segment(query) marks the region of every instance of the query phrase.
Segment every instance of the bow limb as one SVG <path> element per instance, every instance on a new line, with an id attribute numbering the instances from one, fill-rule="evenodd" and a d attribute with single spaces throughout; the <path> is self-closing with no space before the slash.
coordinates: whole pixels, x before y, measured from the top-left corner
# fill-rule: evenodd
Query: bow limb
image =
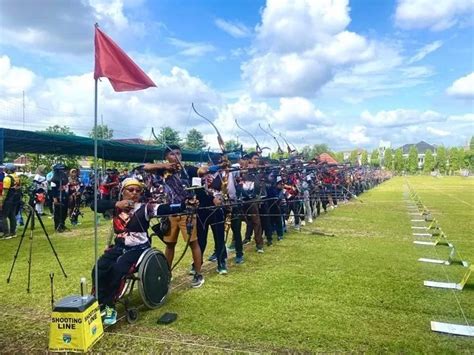
<path id="1" fill-rule="evenodd" d="M 247 130 L 241 127 L 238 122 L 236 118 L 235 120 L 234 120 L 238 128 L 240 129 L 249 135 L 254 141 L 256 145 L 256 150 L 258 154 L 261 154 L 262 152 L 266 147 L 265 148 L 261 148 L 258 142 L 254 136 Z"/>
<path id="2" fill-rule="evenodd" d="M 298 153 L 296 149 L 291 149 L 291 148 L 287 140 L 283 137 L 281 133 L 279 133 L 279 135 L 285 142 L 287 146 L 287 150 L 290 155 L 294 152 Z"/>
<path id="3" fill-rule="evenodd" d="M 278 141 L 274 135 L 267 131 L 262 127 L 260 123 L 259 122 L 259 126 L 261 130 L 265 133 L 269 135 L 274 139 L 276 143 L 278 148 L 277 149 L 277 154 L 281 156 L 282 154 L 283 156 L 283 151 L 280 146 Z"/>
<path id="4" fill-rule="evenodd" d="M 197 111 L 194 105 L 194 103 L 192 103 L 192 108 L 195 113 L 200 117 L 207 121 L 209 123 L 210 123 L 216 132 L 219 146 L 223 153 L 225 153 L 225 143 L 218 129 L 214 123 L 209 119 L 204 116 Z"/>

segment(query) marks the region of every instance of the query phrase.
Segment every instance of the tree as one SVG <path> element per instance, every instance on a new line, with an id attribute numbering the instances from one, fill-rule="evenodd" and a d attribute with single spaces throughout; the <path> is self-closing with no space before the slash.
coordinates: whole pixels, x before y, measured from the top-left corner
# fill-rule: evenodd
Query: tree
<path id="1" fill-rule="evenodd" d="M 425 156 L 423 170 L 425 172 L 430 172 L 434 169 L 435 165 L 435 160 L 432 152 L 430 151 L 432 150 L 428 150 L 425 152 Z"/>
<path id="2" fill-rule="evenodd" d="M 334 155 L 335 160 L 339 163 L 342 163 L 344 160 L 344 153 L 342 152 L 335 152 Z"/>
<path id="3" fill-rule="evenodd" d="M 384 167 L 390 170 L 394 170 L 394 165 L 393 167 L 394 160 L 393 153 L 391 148 L 387 148 L 385 151 L 384 156 Z"/>
<path id="4" fill-rule="evenodd" d="M 75 135 L 75 133 L 67 126 L 53 125 L 55 126 L 51 126 L 47 127 L 44 131 L 38 131 L 52 134 L 71 135 Z"/>
<path id="5" fill-rule="evenodd" d="M 463 168 L 471 170 L 474 168 L 474 150 L 471 149 L 471 150 L 463 152 Z"/>
<path id="6" fill-rule="evenodd" d="M 410 148 L 408 157 L 407 168 L 408 172 L 412 174 L 416 173 L 418 169 L 418 152 L 415 146 L 413 144 Z"/>
<path id="7" fill-rule="evenodd" d="M 471 136 L 469 147 L 470 150 L 473 151 L 474 151 L 474 136 Z"/>
<path id="8" fill-rule="evenodd" d="M 73 155 L 64 155 L 44 154 L 46 155 L 38 154 L 26 154 L 32 161 L 31 167 L 34 171 L 39 165 L 45 165 L 47 169 L 51 169 L 52 166 L 58 163 L 62 163 L 68 168 L 77 168 L 79 165 L 78 159 L 81 157 Z M 75 136 L 75 133 L 67 126 L 54 125 L 48 127 L 43 131 L 38 131 L 45 133 L 62 135 Z"/>
<path id="9" fill-rule="evenodd" d="M 451 147 L 449 151 L 449 166 L 450 170 L 454 171 L 458 171 L 459 170 L 461 166 L 461 162 L 459 154 L 459 150 L 455 147 Z"/>
<path id="10" fill-rule="evenodd" d="M 301 153 L 307 161 L 315 158 L 319 156 L 320 154 L 325 153 L 331 154 L 331 152 L 329 148 L 326 144 L 316 144 L 312 146 L 306 146 L 302 148 Z"/>
<path id="11" fill-rule="evenodd" d="M 358 150 L 356 149 L 352 151 L 351 152 L 349 159 L 350 163 L 353 165 L 358 165 Z"/>
<path id="12" fill-rule="evenodd" d="M 241 144 L 236 140 L 232 139 L 225 142 L 225 150 L 228 151 L 235 151 L 240 149 L 241 148 Z"/>
<path id="13" fill-rule="evenodd" d="M 329 148 L 326 144 L 315 144 L 314 146 L 313 144 L 312 151 L 313 157 L 311 158 L 314 158 L 318 156 L 323 153 L 327 153 L 330 154 L 331 152 Z"/>
<path id="14" fill-rule="evenodd" d="M 106 140 L 114 138 L 113 137 L 113 129 L 109 129 L 107 125 L 97 125 L 96 129 L 93 128 L 89 134 L 90 139 L 91 138 L 95 138 L 95 132 L 97 132 L 97 138 Z"/>
<path id="15" fill-rule="evenodd" d="M 394 159 L 395 172 L 400 173 L 404 170 L 404 162 L 403 153 L 401 149 L 397 149 L 395 152 Z"/>
<path id="16" fill-rule="evenodd" d="M 370 159 L 370 163 L 371 165 L 376 167 L 380 165 L 379 152 L 377 148 L 373 150 Z"/>
<path id="17" fill-rule="evenodd" d="M 161 129 L 158 135 L 158 141 L 157 143 L 161 145 L 168 144 L 166 145 L 178 144 L 178 146 L 181 142 L 181 139 L 179 135 L 179 132 L 168 126 L 162 128 Z"/>
<path id="18" fill-rule="evenodd" d="M 443 146 L 439 146 L 437 149 L 436 166 L 442 174 L 446 172 L 447 156 L 447 152 L 445 147 Z"/>
<path id="19" fill-rule="evenodd" d="M 201 132 L 196 129 L 193 128 L 188 132 L 184 145 L 187 149 L 194 150 L 202 150 L 207 144 L 204 140 L 203 135 Z"/>
<path id="20" fill-rule="evenodd" d="M 368 153 L 365 149 L 362 153 L 361 158 L 361 165 L 368 165 Z"/>
<path id="21" fill-rule="evenodd" d="M 301 150 L 301 154 L 302 154 L 305 160 L 309 160 L 315 157 L 310 156 L 312 155 L 311 151 L 311 147 L 309 145 L 305 145 Z"/>

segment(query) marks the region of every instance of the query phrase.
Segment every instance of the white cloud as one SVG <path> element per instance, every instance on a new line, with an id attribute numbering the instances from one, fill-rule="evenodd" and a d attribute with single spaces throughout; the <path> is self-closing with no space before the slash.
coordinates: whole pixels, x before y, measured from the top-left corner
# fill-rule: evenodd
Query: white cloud
<path id="1" fill-rule="evenodd" d="M 448 117 L 449 122 L 450 121 L 465 122 L 469 122 L 474 123 L 474 113 L 467 113 L 469 114 L 459 115 L 452 115 Z"/>
<path id="2" fill-rule="evenodd" d="M 395 16 L 395 21 L 397 26 L 404 29 L 420 29 L 427 28 L 434 31 L 440 31 L 454 26 L 464 18 L 472 17 L 472 12 L 474 9 L 474 2 L 471 0 L 444 0 L 440 1 L 424 0 L 399 0 L 397 6 Z"/>
<path id="3" fill-rule="evenodd" d="M 425 66 L 407 66 L 422 58 L 442 45 L 441 41 L 434 42 L 420 50 L 411 61 L 400 55 L 403 49 L 400 43 L 393 41 L 372 40 L 357 33 L 346 30 L 350 22 L 348 0 L 333 1 L 327 0 L 320 1 L 302 0 L 288 2 L 269 0 L 262 13 L 261 23 L 256 29 L 256 37 L 250 53 L 251 58 L 242 64 L 242 76 L 254 94 L 264 97 L 313 97 L 317 94 L 322 94 L 326 98 L 337 98 L 353 104 L 372 97 L 388 95 L 399 89 L 418 85 L 425 82 L 427 77 L 433 75 L 433 70 Z"/>
<path id="4" fill-rule="evenodd" d="M 122 0 L 89 0 L 90 5 L 95 9 L 99 21 L 107 20 L 111 20 L 117 27 L 121 29 L 125 29 L 129 26 L 129 22 L 123 11 L 123 7 L 124 5 Z"/>
<path id="5" fill-rule="evenodd" d="M 400 68 L 400 71 L 404 74 L 404 78 L 411 79 L 420 78 L 424 78 L 429 77 L 433 75 L 433 71 L 431 68 L 423 66 L 407 66 L 409 67 Z"/>
<path id="6" fill-rule="evenodd" d="M 317 110 L 312 102 L 304 98 L 298 97 L 291 98 L 280 98 L 280 106 L 273 116 L 272 122 L 279 126 L 284 126 L 286 130 L 293 130 L 295 129 L 302 130 L 310 126 L 326 125 L 326 126 L 331 124 L 324 113 L 318 109 Z"/>
<path id="7" fill-rule="evenodd" d="M 190 126 L 197 127 L 203 131 L 209 130 L 208 126 L 190 115 L 190 103 L 194 102 L 204 109 L 211 110 L 222 105 L 220 95 L 198 78 L 181 68 L 175 67 L 165 74 L 153 68 L 146 72 L 158 86 L 144 91 L 115 93 L 105 78 L 99 84 L 99 113 L 103 115 L 104 123 L 114 128 L 117 137 L 129 137 L 140 136 L 149 140 L 151 126 L 157 128 L 169 125 L 185 133 Z M 3 126 L 18 128 L 22 123 L 21 104 L 21 90 L 27 89 L 25 128 L 32 130 L 43 129 L 50 125 L 58 124 L 70 126 L 77 134 L 86 135 L 90 132 L 93 122 L 93 106 L 94 84 L 92 73 L 46 79 L 36 78 L 35 74 L 23 68 L 16 68 L 9 63 L 8 57 L 0 57 L 0 90 L 2 97 L 0 101 L 0 120 Z M 8 80 L 13 74 L 16 80 Z"/>
<path id="8" fill-rule="evenodd" d="M 474 99 L 474 72 L 460 78 L 453 82 L 453 83 L 446 91 L 448 95 L 456 98 L 463 99 Z"/>
<path id="9" fill-rule="evenodd" d="M 81 54 L 91 51 L 93 46 L 93 23 L 98 19 L 93 7 L 82 1 L 67 2 L 63 1 L 30 1 L 25 11 L 25 1 L 6 0 L 1 3 L 0 20 L 2 27 L 2 34 L 0 38 L 0 42 L 7 45 L 15 46 L 21 49 L 34 50 L 45 53 L 50 52 Z"/>
<path id="10" fill-rule="evenodd" d="M 364 145 L 370 142 L 371 140 L 367 135 L 367 128 L 364 126 L 356 126 L 349 132 L 348 136 L 350 142 L 357 146 L 360 145 Z"/>
<path id="11" fill-rule="evenodd" d="M 0 56 L 0 96 L 5 96 L 19 94 L 30 89 L 32 86 L 35 79 L 35 74 L 28 69 L 14 66 L 12 66 L 9 57 L 5 56 Z"/>
<path id="12" fill-rule="evenodd" d="M 262 22 L 257 28 L 257 35 L 252 51 L 253 57 L 242 65 L 243 77 L 256 94 L 269 97 L 288 96 L 313 96 L 320 88 L 331 80 L 336 72 L 359 63 L 368 62 L 376 56 L 377 49 L 375 43 L 356 33 L 345 30 L 350 21 L 348 1 L 344 0 L 333 1 L 323 0 L 318 2 L 307 0 L 302 0 L 287 2 L 269 0 L 262 14 Z"/>
<path id="13" fill-rule="evenodd" d="M 189 42 L 175 38 L 169 38 L 168 41 L 174 46 L 181 49 L 179 54 L 186 56 L 197 57 L 205 55 L 208 53 L 215 51 L 216 48 L 212 45 L 208 43 L 200 42 Z"/>
<path id="14" fill-rule="evenodd" d="M 215 20 L 215 25 L 222 30 L 230 35 L 235 38 L 243 38 L 248 37 L 252 34 L 249 28 L 243 24 L 239 22 L 235 22 L 227 21 L 219 18 Z"/>
<path id="15" fill-rule="evenodd" d="M 435 51 L 440 48 L 443 44 L 443 42 L 438 40 L 422 47 L 415 55 L 408 60 L 408 64 L 411 64 L 419 61 L 426 57 L 429 54 Z"/>
<path id="16" fill-rule="evenodd" d="M 380 111 L 374 114 L 368 111 L 363 111 L 361 114 L 361 119 L 371 126 L 376 127 L 397 127 L 415 125 L 430 122 L 440 122 L 446 120 L 446 116 L 434 111 L 427 111 L 421 112 L 417 110 L 397 109 L 398 110 L 386 111 Z"/>
<path id="17" fill-rule="evenodd" d="M 130 20 L 126 15 L 124 10 L 126 6 L 125 1 L 129 7 L 140 6 L 140 1 L 114 0 L 64 1 L 59 0 L 27 1 L 4 0 L 1 4 L 0 21 L 2 28 L 0 39 L 0 44 L 16 47 L 23 51 L 33 52 L 54 57 L 61 55 L 83 55 L 90 54 L 93 49 L 94 23 L 98 22 L 113 38 L 117 38 L 120 32 L 120 37 L 142 36 L 146 34 L 144 23 Z"/>
<path id="18" fill-rule="evenodd" d="M 425 128 L 430 133 L 436 136 L 443 137 L 449 136 L 452 133 L 450 132 L 445 130 L 434 128 L 429 126 Z"/>
<path id="19" fill-rule="evenodd" d="M 291 98 L 280 98 L 278 107 L 274 108 L 264 101 L 254 101 L 251 96 L 247 94 L 243 94 L 234 102 L 223 106 L 219 112 L 219 116 L 215 123 L 218 127 L 222 127 L 224 131 L 234 137 L 238 135 L 240 140 L 247 146 L 251 146 L 254 144 L 251 138 L 237 127 L 234 120 L 237 119 L 240 125 L 254 134 L 262 145 L 275 146 L 275 142 L 269 135 L 264 133 L 259 127 L 260 123 L 266 130 L 269 123 L 276 132 L 281 133 L 289 139 L 294 138 L 292 142 L 298 145 L 302 143 L 301 138 L 304 136 L 311 137 L 315 129 L 323 128 L 331 124 L 326 115 L 314 106 L 312 102 L 304 98 L 299 97 Z"/>
<path id="20" fill-rule="evenodd" d="M 418 85 L 422 83 L 426 82 L 427 78 L 433 75 L 433 70 L 425 66 L 408 66 L 404 63 L 404 59 L 400 54 L 400 49 L 395 46 L 391 46 L 385 43 L 378 42 L 374 45 L 375 51 L 373 58 L 369 61 L 356 64 L 351 67 L 338 71 L 332 80 L 321 89 L 321 99 L 332 99 L 336 98 L 352 104 L 361 102 L 374 97 L 385 96 L 391 95 L 398 90 Z"/>
<path id="21" fill-rule="evenodd" d="M 288 2 L 276 0 L 268 0 L 262 14 L 262 24 L 257 27 L 257 36 L 258 46 L 266 50 L 278 53 L 303 52 L 312 49 L 315 44 L 327 39 L 332 36 L 344 31 L 350 20 L 348 13 L 348 0 L 338 0 L 334 1 L 328 0 L 315 1 L 299 0 Z"/>

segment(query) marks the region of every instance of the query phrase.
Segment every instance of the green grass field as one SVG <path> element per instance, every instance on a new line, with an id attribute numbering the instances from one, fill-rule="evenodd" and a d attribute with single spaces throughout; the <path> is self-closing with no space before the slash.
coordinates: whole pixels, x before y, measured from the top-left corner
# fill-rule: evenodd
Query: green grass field
<path id="1" fill-rule="evenodd" d="M 470 353 L 474 348 L 473 339 L 435 333 L 430 330 L 430 320 L 465 324 L 465 320 L 474 323 L 474 282 L 472 278 L 462 292 L 423 287 L 423 280 L 460 281 L 465 269 L 460 266 L 442 266 L 417 262 L 418 257 L 447 258 L 448 247 L 414 246 L 410 220 L 403 197 L 406 180 L 416 190 L 464 259 L 474 262 L 474 180 L 465 178 L 397 177 L 362 195 L 363 203 L 354 201 L 324 215 L 300 233 L 290 233 L 260 256 L 250 247 L 246 252 L 246 262 L 242 265 L 231 265 L 227 276 L 216 275 L 213 265 L 207 265 L 206 284 L 200 289 L 188 289 L 186 272 L 192 259 L 187 255 L 174 274 L 175 288 L 164 307 L 151 311 L 143 310 L 137 323 L 130 325 L 123 320 L 109 329 L 93 350 L 99 352 L 142 352 L 183 351 L 220 353 L 225 352 L 323 352 L 350 351 L 365 352 Z M 26 294 L 28 238 L 22 248 L 10 285 L 5 282 L 20 238 L 0 242 L 0 275 L 3 279 L 0 289 L 0 312 L 4 320 L 0 325 L 0 351 L 14 352 L 43 351 L 47 350 L 50 308 L 49 272 L 55 272 L 56 299 L 79 291 L 80 276 L 89 276 L 93 260 L 93 237 L 90 211 L 80 227 L 72 232 L 51 236 L 68 276 L 65 280 L 45 239 L 38 231 L 34 238 L 32 273 L 32 293 Z M 179 320 L 168 326 L 157 325 L 156 321 L 163 312 L 176 312 Z M 99 228 L 102 249 L 109 226 L 104 221 Z M 334 237 L 311 234 L 315 230 L 331 233 Z M 161 242 L 155 240 L 155 246 L 162 248 Z M 45 219 L 51 229 L 51 220 Z"/>

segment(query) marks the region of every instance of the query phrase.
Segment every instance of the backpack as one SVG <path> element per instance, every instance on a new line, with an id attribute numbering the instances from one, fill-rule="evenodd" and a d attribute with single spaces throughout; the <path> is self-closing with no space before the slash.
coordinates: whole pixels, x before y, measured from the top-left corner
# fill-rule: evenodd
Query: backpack
<path id="1" fill-rule="evenodd" d="M 10 175 L 5 176 L 5 179 L 8 178 L 11 180 L 10 187 L 8 190 L 7 194 L 4 201 L 7 202 L 14 203 L 18 203 L 21 201 L 22 197 L 22 193 L 20 185 L 20 179 L 17 180 L 19 181 L 15 181 L 14 177 Z"/>

